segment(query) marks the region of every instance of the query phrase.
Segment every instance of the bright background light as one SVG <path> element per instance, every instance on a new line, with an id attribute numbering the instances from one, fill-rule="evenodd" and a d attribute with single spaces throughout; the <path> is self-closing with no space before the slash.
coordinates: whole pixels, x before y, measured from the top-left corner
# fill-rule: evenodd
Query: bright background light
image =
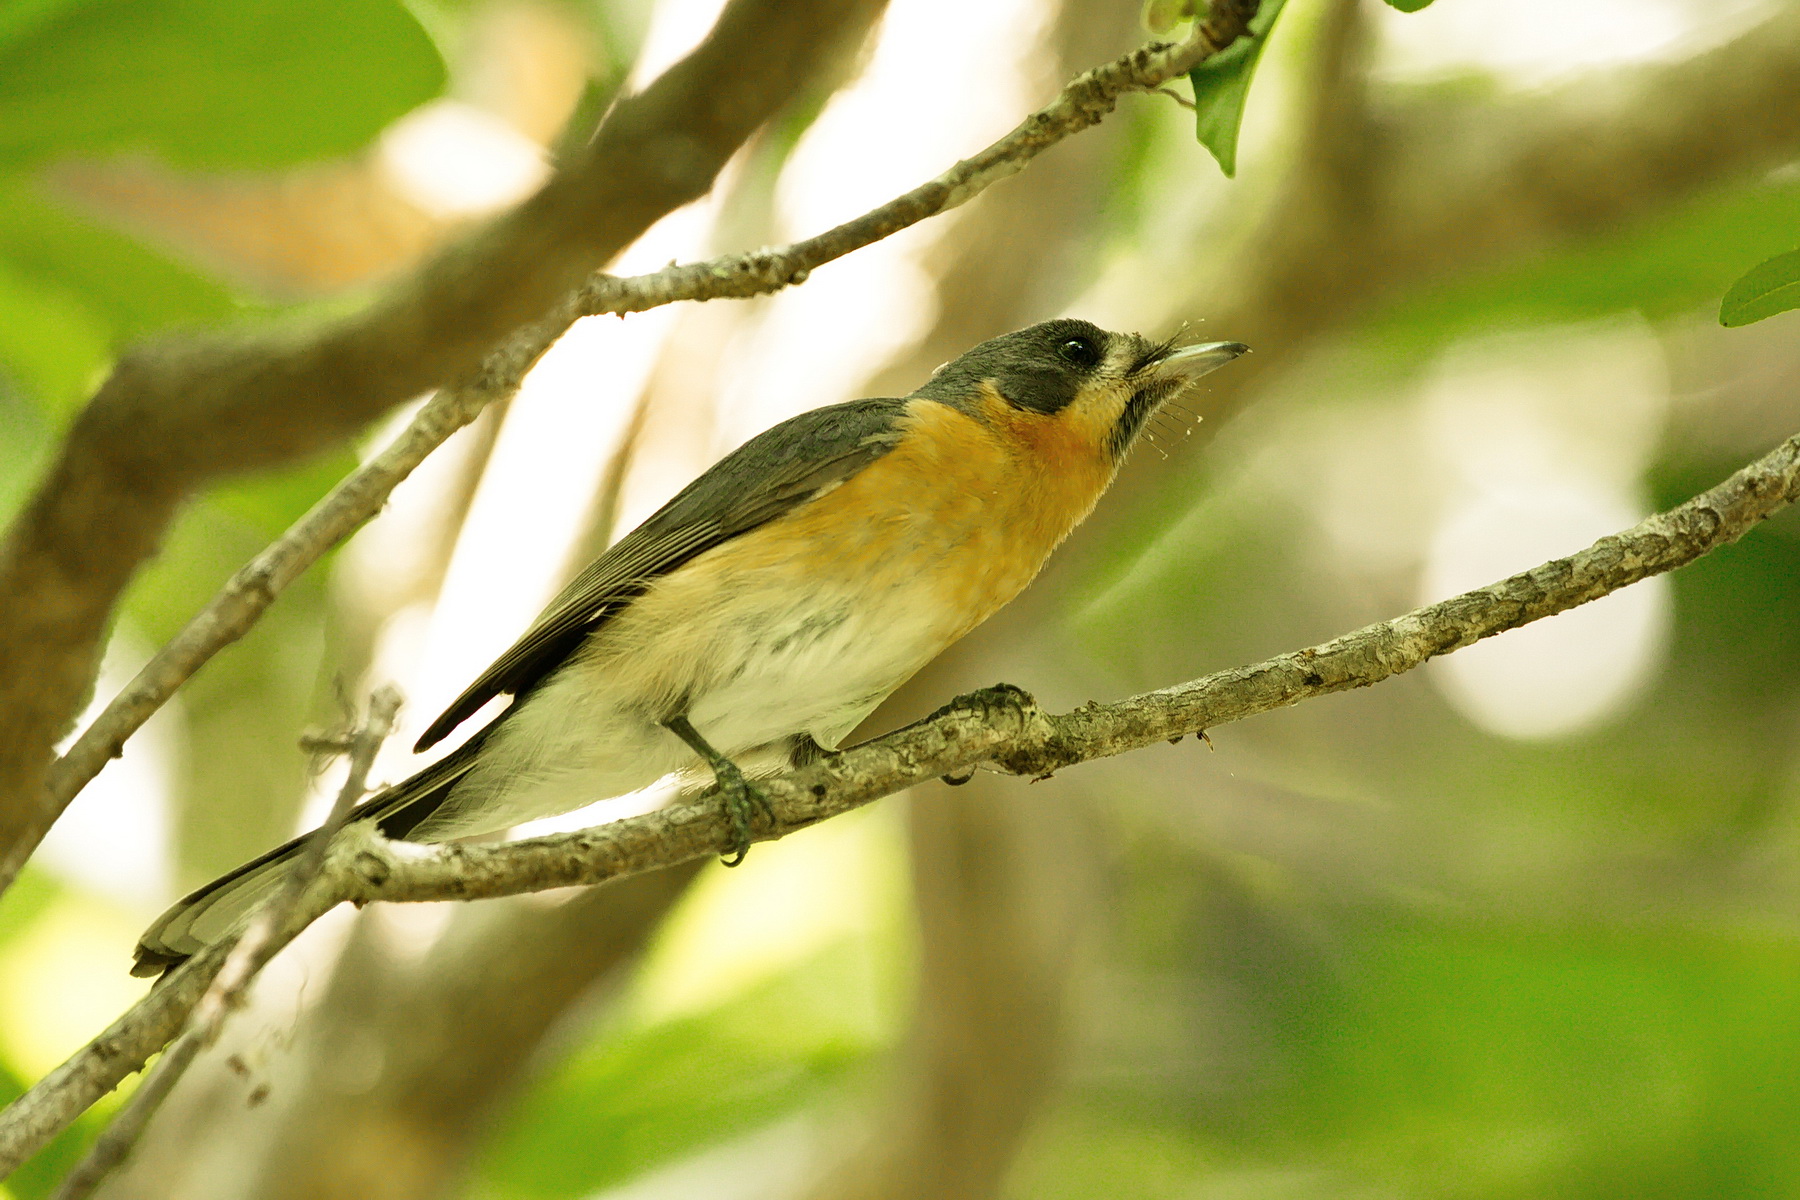
<path id="1" fill-rule="evenodd" d="M 444 98 L 417 109 L 390 128 L 381 141 L 380 161 L 396 189 L 426 212 L 439 217 L 456 218 L 480 216 L 500 210 L 528 196 L 550 173 L 544 150 L 497 117 L 467 103 Z"/>
<path id="2" fill-rule="evenodd" d="M 1649 682 L 1665 651 L 1673 612 L 1667 580 L 1658 576 L 1573 610 L 1467 647 L 1431 664 L 1431 677 L 1458 710 L 1487 731 L 1514 738 L 1543 738 L 1576 734 L 1628 709 Z M 1584 548 L 1597 539 L 1628 527 L 1646 514 L 1627 506 L 1619 496 L 1571 487 L 1549 488 L 1482 493 L 1445 515 L 1428 554 L 1419 598 L 1426 603 L 1467 591 Z"/>
<path id="3" fill-rule="evenodd" d="M 1463 344 L 1444 356 L 1427 388 L 1421 413 L 1425 446 L 1445 475 L 1446 495 L 1424 554 L 1419 600 L 1433 602 L 1584 548 L 1596 539 L 1628 527 L 1650 512 L 1638 482 L 1658 442 L 1669 405 L 1669 385 L 1659 342 L 1641 325 L 1625 323 L 1493 337 Z M 1564 737 L 1593 727 L 1630 707 L 1664 658 L 1673 605 L 1667 580 L 1659 576 L 1581 608 L 1487 640 L 1430 663 L 1429 676 L 1462 714 L 1487 731 L 1514 738 Z"/>

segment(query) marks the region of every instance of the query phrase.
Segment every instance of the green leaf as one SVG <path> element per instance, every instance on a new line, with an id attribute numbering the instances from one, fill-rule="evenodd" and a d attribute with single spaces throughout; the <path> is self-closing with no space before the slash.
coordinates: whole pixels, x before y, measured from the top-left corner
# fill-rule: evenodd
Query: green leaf
<path id="1" fill-rule="evenodd" d="M 67 10 L 81 5 L 88 0 L 8 0 L 0 9 L 0 48 L 35 31 Z"/>
<path id="2" fill-rule="evenodd" d="M 1389 5 L 1399 11 L 1409 13 L 1419 11 L 1429 6 L 1432 0 L 1385 0 Z"/>
<path id="3" fill-rule="evenodd" d="M 0 164 L 24 165 L 68 154 L 150 150 L 181 166 L 268 168 L 345 153 L 365 144 L 387 123 L 442 90 L 444 66 L 431 40 L 403 5 L 392 0 L 67 0 L 32 0 L 0 17 Z"/>
<path id="4" fill-rule="evenodd" d="M 1249 36 L 1241 37 L 1223 51 L 1199 64 L 1189 73 L 1197 112 L 1197 139 L 1213 154 L 1227 178 L 1235 176 L 1238 137 L 1250 83 L 1274 23 L 1286 0 L 1263 0 L 1256 16 L 1249 24 Z"/>
<path id="5" fill-rule="evenodd" d="M 102 227 L 52 203 L 24 181 L 0 178 L 0 372 L 46 414 L 65 414 L 84 398 L 118 349 L 127 342 L 170 326 L 217 322 L 243 309 L 226 288 L 122 234 Z"/>
<path id="6" fill-rule="evenodd" d="M 1729 327 L 1748 325 L 1779 313 L 1800 307 L 1800 249 L 1774 257 L 1758 264 L 1732 284 L 1723 297 L 1719 315 L 1720 324 Z"/>
<path id="7" fill-rule="evenodd" d="M 24 273 L 76 293 L 111 326 L 116 344 L 175 326 L 215 324 L 247 310 L 231 290 L 213 278 L 51 199 L 24 181 L 0 180 L 0 259 Z"/>
<path id="8" fill-rule="evenodd" d="M 108 330 L 93 311 L 68 290 L 25 277 L 0 258 L 0 369 L 24 394 L 51 413 L 69 412 L 90 391 L 110 357 Z"/>
<path id="9" fill-rule="evenodd" d="M 604 1036 L 539 1083 L 514 1109 L 479 1164 L 480 1194 L 498 1200 L 555 1200 L 605 1191 L 704 1148 L 741 1136 L 798 1110 L 851 1080 L 882 1049 L 849 1013 L 858 1006 L 845 1000 L 867 987 L 865 949 L 844 942 L 709 1012 Z"/>

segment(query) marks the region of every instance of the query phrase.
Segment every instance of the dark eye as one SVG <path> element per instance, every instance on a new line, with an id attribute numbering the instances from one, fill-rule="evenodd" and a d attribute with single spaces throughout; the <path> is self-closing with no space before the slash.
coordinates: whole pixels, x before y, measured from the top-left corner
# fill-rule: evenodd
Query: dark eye
<path id="1" fill-rule="evenodd" d="M 1058 355 L 1068 362 L 1079 367 L 1090 368 L 1098 364 L 1101 356 L 1099 348 L 1091 339 L 1084 337 L 1073 337 L 1063 340 L 1057 347 Z"/>

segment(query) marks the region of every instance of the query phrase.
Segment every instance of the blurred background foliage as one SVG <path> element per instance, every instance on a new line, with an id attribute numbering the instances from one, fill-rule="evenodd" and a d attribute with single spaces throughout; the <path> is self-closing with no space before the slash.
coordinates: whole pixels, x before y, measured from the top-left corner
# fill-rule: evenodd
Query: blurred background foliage
<path id="1" fill-rule="evenodd" d="M 736 873 L 709 867 L 581 896 L 337 916 L 282 958 L 216 1054 L 197 1067 L 108 1194 L 123 1197 L 1003 1196 L 1024 1198 L 1767 1197 L 1800 1195 L 1800 927 L 1800 519 L 1790 513 L 1688 570 L 1381 685 L 1057 777 L 920 791 L 764 848 Z M 399 678 L 419 723 L 515 634 L 562 573 L 735 443 L 788 413 L 858 393 L 905 390 L 976 339 L 1065 311 L 1149 333 L 1245 338 L 1257 351 L 1162 424 L 1092 523 L 1033 592 L 875 718 L 890 726 L 1001 676 L 1059 707 L 1159 686 L 1311 642 L 1566 551 L 1702 489 L 1800 427 L 1800 313 L 1722 331 L 1718 299 L 1749 266 L 1800 245 L 1800 7 L 1775 0 L 1443 0 L 1414 15 L 1355 0 L 1291 0 L 1264 54 L 1228 183 L 1175 103 L 1143 97 L 964 211 L 836 265 L 785 297 L 582 324 L 509 407 L 457 438 L 375 523 L 199 676 L 80 801 L 0 909 L 0 1089 L 16 1094 L 139 994 L 124 971 L 137 930 L 172 895 L 288 835 L 331 784 L 295 748 L 300 730 L 335 720 L 338 690 Z M 717 7 L 698 0 L 15 0 L 0 7 L 0 511 L 17 508 L 62 429 L 122 346 L 179 328 L 351 308 L 428 248 L 533 187 L 567 137 L 702 34 Z M 1062 78 L 1134 44 L 1136 5 L 1107 0 L 897 1 L 867 49 L 832 78 L 797 82 L 793 110 L 739 158 L 712 198 L 653 229 L 621 270 L 805 235 L 920 181 L 1009 126 Z M 199 497 L 121 612 L 102 697 L 356 460 L 354 449 Z M 111 1110 L 103 1105 L 4 1187 L 18 1199 L 47 1195 Z"/>

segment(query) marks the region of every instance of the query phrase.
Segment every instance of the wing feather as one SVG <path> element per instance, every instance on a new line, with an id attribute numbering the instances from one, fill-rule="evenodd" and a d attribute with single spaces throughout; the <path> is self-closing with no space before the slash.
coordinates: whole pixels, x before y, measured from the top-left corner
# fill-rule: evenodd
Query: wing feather
<path id="1" fill-rule="evenodd" d="M 555 598 L 522 637 L 459 696 L 420 738 L 414 750 L 428 749 L 499 694 L 523 694 L 561 664 L 584 640 L 658 578 L 701 554 L 780 517 L 853 476 L 886 453 L 899 437 L 897 422 L 908 401 L 871 398 L 802 413 L 752 439 L 704 473 L 656 513 L 592 562 Z"/>

